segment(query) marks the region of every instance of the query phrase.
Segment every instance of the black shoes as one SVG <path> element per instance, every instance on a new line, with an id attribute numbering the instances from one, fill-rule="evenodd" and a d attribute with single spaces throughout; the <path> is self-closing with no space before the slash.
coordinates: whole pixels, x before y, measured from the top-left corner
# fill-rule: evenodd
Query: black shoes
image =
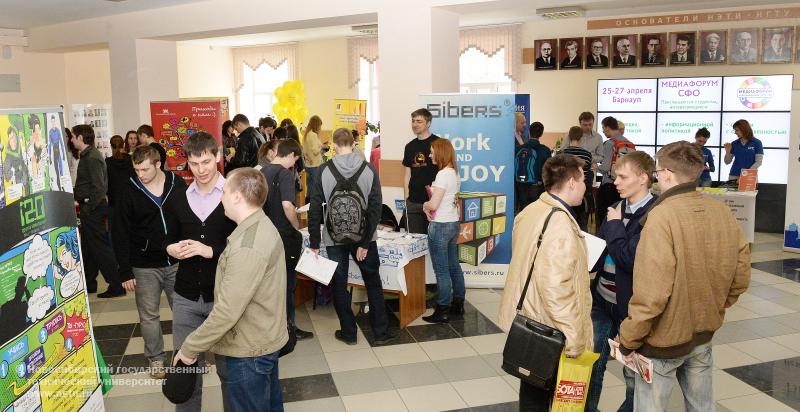
<path id="1" fill-rule="evenodd" d="M 454 298 L 451 304 L 449 313 L 452 315 L 463 315 L 464 313 L 464 299 L 458 298 Z"/>
<path id="2" fill-rule="evenodd" d="M 113 289 L 110 287 L 105 292 L 97 294 L 97 297 L 102 299 L 119 297 L 127 295 L 125 290 L 121 288 L 117 289 Z"/>
<path id="3" fill-rule="evenodd" d="M 295 335 L 298 341 L 312 338 L 314 335 L 313 333 L 309 331 L 305 331 L 299 328 L 295 328 Z"/>
<path id="4" fill-rule="evenodd" d="M 449 318 L 448 314 L 451 308 L 448 306 L 437 305 L 433 314 L 429 316 L 426 316 L 421 319 L 429 323 L 449 323 Z"/>
<path id="5" fill-rule="evenodd" d="M 341 341 L 346 344 L 352 346 L 357 344 L 357 340 L 356 338 L 350 339 L 345 338 L 341 330 L 336 330 L 335 333 L 335 338 L 340 341 Z"/>
<path id="6" fill-rule="evenodd" d="M 386 345 L 394 341 L 398 338 L 398 336 L 394 334 L 387 333 L 381 337 L 376 337 L 374 341 L 374 346 L 379 346 Z"/>

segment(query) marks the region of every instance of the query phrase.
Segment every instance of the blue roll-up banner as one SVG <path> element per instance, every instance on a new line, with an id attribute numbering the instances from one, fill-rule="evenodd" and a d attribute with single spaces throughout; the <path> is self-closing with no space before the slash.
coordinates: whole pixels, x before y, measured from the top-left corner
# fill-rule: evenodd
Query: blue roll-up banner
<path id="1" fill-rule="evenodd" d="M 503 287 L 511 256 L 511 234 L 514 217 L 514 117 L 518 107 L 515 94 L 432 94 L 420 96 L 421 106 L 427 108 L 433 115 L 431 132 L 452 142 L 456 152 L 463 197 L 459 199 L 461 218 L 461 232 L 459 236 L 459 257 L 468 287 Z"/>
<path id="2" fill-rule="evenodd" d="M 515 97 L 516 108 L 515 111 L 524 115 L 526 120 L 526 125 L 531 125 L 530 110 L 530 94 L 516 94 Z M 524 132 L 526 139 L 529 135 L 528 127 L 526 127 Z"/>

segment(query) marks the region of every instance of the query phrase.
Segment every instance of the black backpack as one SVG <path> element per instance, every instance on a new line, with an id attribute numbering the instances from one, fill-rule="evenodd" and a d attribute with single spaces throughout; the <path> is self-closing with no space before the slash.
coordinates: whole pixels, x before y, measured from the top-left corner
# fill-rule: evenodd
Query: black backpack
<path id="1" fill-rule="evenodd" d="M 366 235 L 366 213 L 367 201 L 357 183 L 360 176 L 368 164 L 365 161 L 350 179 L 345 179 L 334 165 L 333 160 L 327 164 L 337 183 L 327 201 L 327 212 L 325 222 L 328 233 L 333 241 L 339 244 L 350 244 L 362 242 Z"/>

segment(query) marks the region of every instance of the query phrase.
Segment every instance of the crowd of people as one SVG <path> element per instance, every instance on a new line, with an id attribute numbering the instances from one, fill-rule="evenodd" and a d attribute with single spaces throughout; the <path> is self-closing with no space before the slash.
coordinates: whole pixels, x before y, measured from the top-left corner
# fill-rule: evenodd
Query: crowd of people
<path id="1" fill-rule="evenodd" d="M 654 360 L 651 384 L 628 368 L 624 368 L 626 391 L 620 411 L 666 411 L 675 380 L 681 386 L 687 410 L 713 410 L 711 338 L 723 323 L 725 312 L 748 287 L 750 278 L 750 246 L 727 206 L 697 192 L 695 188 L 712 186 L 713 155 L 705 145 L 711 135 L 707 128 L 697 130 L 694 142 L 681 141 L 662 146 L 653 159 L 624 136 L 624 123 L 610 116 L 600 122 L 607 141 L 594 131 L 594 116 L 589 112 L 579 115 L 580 126 L 572 127 L 565 138 L 565 147 L 554 155 L 538 141 L 544 127 L 538 122 L 531 124 L 525 139 L 525 122 L 517 122 L 516 155 L 518 210 L 512 235 L 512 258 L 503 294 L 499 318 L 501 326 L 508 331 L 516 314 L 518 301 L 523 294 L 522 315 L 563 332 L 566 357 L 577 357 L 587 350 L 601 355 L 592 369 L 585 410 L 598 411 L 606 365 L 610 355 L 610 340 L 616 341 L 623 357 L 629 361 L 635 352 Z M 763 148 L 746 120 L 739 120 L 732 125 L 738 140 L 724 145 L 726 165 L 732 163 L 729 180 L 736 181 L 742 169 L 759 168 L 763 158 Z M 520 411 L 549 411 L 556 388 L 546 388 L 522 381 L 520 389 Z M 590 271 L 583 239 L 588 229 L 587 213 L 596 210 L 595 232 L 607 246 Z M 541 235 L 543 240 L 539 251 L 535 239 Z M 523 171 L 538 178 L 525 180 Z M 525 193 L 534 193 L 533 203 Z"/>
<path id="2" fill-rule="evenodd" d="M 294 292 L 297 280 L 295 269 L 304 245 L 297 210 L 301 172 L 307 179 L 309 249 L 339 263 L 330 284 L 340 327 L 333 336 L 348 345 L 357 345 L 357 328 L 347 284 L 350 258 L 359 266 L 366 290 L 374 346 L 388 344 L 398 338 L 388 325 L 376 238 L 384 201 L 377 166 L 366 161 L 351 129 L 335 129 L 329 145 L 320 141 L 322 119 L 312 116 L 301 137 L 291 120 L 260 119 L 256 128 L 240 113 L 222 127 L 222 145 L 208 133 L 196 132 L 183 145 L 191 183 L 165 167 L 166 153 L 148 124 L 111 139 L 112 156 L 105 159 L 95 147 L 93 128 L 78 124 L 68 133 L 71 151 L 80 159 L 74 191 L 80 215 L 87 292 L 96 294 L 99 271 L 110 287 L 97 297 L 110 298 L 134 292 L 151 376 L 163 379 L 167 362 L 160 322 L 160 299 L 164 294 L 173 313 L 174 364 L 204 366 L 206 351 L 214 352 L 226 410 L 245 410 L 265 405 L 281 411 L 278 358 L 293 349 L 294 342 L 314 336 L 296 326 Z M 500 310 L 500 326 L 508 330 L 530 269 L 533 276 L 521 311 L 530 318 L 560 330 L 566 337 L 565 355 L 573 358 L 588 350 L 601 354 L 591 376 L 586 410 L 597 410 L 611 338 L 627 357 L 633 351 L 662 361 L 654 365 L 653 384 L 643 384 L 639 375 L 625 370 L 626 398 L 620 410 L 664 410 L 676 375 L 693 410 L 705 410 L 711 400 L 711 337 L 749 282 L 749 246 L 726 206 L 696 193 L 695 186 L 709 186 L 714 165 L 712 153 L 703 146 L 711 135 L 707 129 L 697 130 L 695 143 L 677 142 L 661 147 L 654 159 L 625 138 L 623 123 L 609 116 L 601 122 L 606 141 L 594 129 L 594 116 L 586 111 L 568 132 L 564 146 L 555 155 L 540 140 L 545 128 L 539 121 L 527 126 L 523 116 L 516 119 L 515 191 L 517 198 L 510 265 Z M 431 133 L 432 114 L 423 108 L 410 113 L 413 136 L 403 153 L 405 212 L 401 223 L 409 232 L 426 234 L 437 282 L 435 311 L 422 320 L 442 324 L 464 314 L 465 282 L 458 255 L 459 214 L 456 201 L 461 181 L 453 144 Z M 741 169 L 759 167 L 764 152 L 746 120 L 733 125 L 739 140 L 725 146 L 725 163 L 733 162 L 732 179 Z M 548 410 L 554 391 L 521 382 L 520 410 Z M 595 233 L 607 242 L 607 249 L 589 272 L 583 237 L 595 213 Z M 203 375 L 198 373 L 192 397 L 176 410 L 201 410 Z M 548 218 L 550 228 L 542 234 L 549 211 L 564 211 Z M 533 239 L 542 235 L 541 252 Z M 594 197 L 596 175 L 601 179 Z"/>

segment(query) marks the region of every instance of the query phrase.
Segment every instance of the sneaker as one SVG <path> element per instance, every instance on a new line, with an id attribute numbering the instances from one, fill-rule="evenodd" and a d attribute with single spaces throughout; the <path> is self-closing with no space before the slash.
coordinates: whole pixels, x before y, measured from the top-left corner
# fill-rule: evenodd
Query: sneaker
<path id="1" fill-rule="evenodd" d="M 150 360 L 150 376 L 154 379 L 165 379 L 165 370 L 163 361 L 159 360 Z"/>
<path id="2" fill-rule="evenodd" d="M 386 345 L 394 341 L 399 337 L 395 334 L 391 334 L 387 332 L 384 336 L 375 338 L 374 343 L 375 346 L 381 346 Z"/>
<path id="3" fill-rule="evenodd" d="M 341 330 L 337 330 L 336 332 L 335 330 L 335 338 L 340 341 L 344 342 L 345 344 L 350 345 L 352 346 L 357 344 L 357 338 L 349 339 L 345 338 Z"/>
<path id="4" fill-rule="evenodd" d="M 103 299 L 108 298 L 112 298 L 124 296 L 126 295 L 126 291 L 122 288 L 118 289 L 113 289 L 110 287 L 105 292 L 97 294 L 97 297 Z"/>
<path id="5" fill-rule="evenodd" d="M 305 331 L 299 328 L 295 328 L 295 335 L 298 341 L 312 338 L 314 336 L 313 332 L 307 331 Z"/>

